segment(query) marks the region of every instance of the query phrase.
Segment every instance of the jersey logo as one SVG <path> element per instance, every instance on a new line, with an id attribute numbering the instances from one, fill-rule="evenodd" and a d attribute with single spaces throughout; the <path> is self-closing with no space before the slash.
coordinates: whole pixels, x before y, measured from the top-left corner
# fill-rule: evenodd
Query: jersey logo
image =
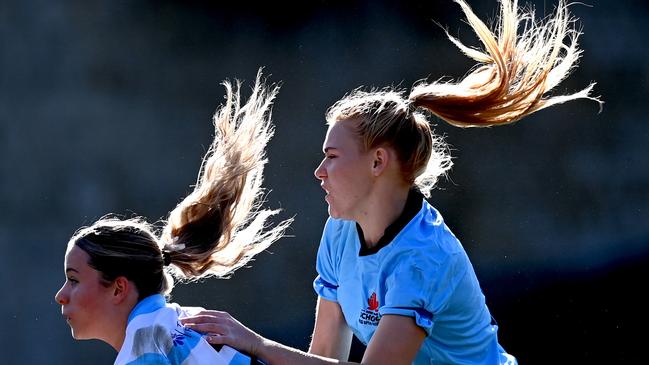
<path id="1" fill-rule="evenodd" d="M 380 304 L 378 300 L 375 291 L 370 296 L 367 301 L 368 307 L 366 308 L 362 308 L 358 320 L 359 324 L 366 325 L 374 326 L 378 326 L 379 321 L 381 317 L 379 313 L 379 308 Z"/>
<path id="2" fill-rule="evenodd" d="M 379 303 L 376 298 L 376 293 L 372 293 L 372 294 L 368 300 L 368 308 L 366 309 L 373 311 L 378 311 Z"/>

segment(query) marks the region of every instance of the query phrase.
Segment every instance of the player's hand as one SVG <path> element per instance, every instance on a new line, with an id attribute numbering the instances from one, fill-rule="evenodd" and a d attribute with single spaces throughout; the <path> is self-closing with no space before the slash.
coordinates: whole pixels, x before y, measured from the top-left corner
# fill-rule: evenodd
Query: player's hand
<path id="1" fill-rule="evenodd" d="M 240 351 L 246 352 L 254 356 L 258 356 L 258 350 L 263 342 L 263 338 L 259 335 L 242 324 L 226 312 L 207 310 L 203 310 L 193 316 L 179 319 L 185 326 L 196 331 L 204 334 L 206 339 L 210 344 L 219 345 L 223 344 L 228 345 Z"/>

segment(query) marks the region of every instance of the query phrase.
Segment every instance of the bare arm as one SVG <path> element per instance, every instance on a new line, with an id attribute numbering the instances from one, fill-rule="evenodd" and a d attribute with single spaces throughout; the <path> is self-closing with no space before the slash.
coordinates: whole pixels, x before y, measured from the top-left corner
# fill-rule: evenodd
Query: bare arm
<path id="1" fill-rule="evenodd" d="M 342 310 L 339 304 L 319 297 L 316 309 L 316 319 L 311 343 L 309 353 L 336 359 L 343 361 L 348 359 L 352 338 L 352 333 L 345 321 Z"/>
<path id="2" fill-rule="evenodd" d="M 426 336 L 425 331 L 417 325 L 412 317 L 401 316 L 397 315 L 385 315 L 380 319 L 378 327 L 371 340 L 365 352 L 362 362 L 362 364 L 381 365 L 408 365 L 412 363 Z"/>
<path id="3" fill-rule="evenodd" d="M 207 340 L 213 344 L 226 344 L 254 355 L 272 365 L 290 365 L 295 364 L 314 365 L 337 364 L 354 364 L 318 355 L 320 350 L 325 355 L 347 356 L 351 339 L 351 333 L 348 328 L 340 329 L 335 325 L 326 323 L 332 319 L 325 316 L 335 314 L 335 309 L 341 311 L 337 303 L 323 300 L 319 301 L 313 340 L 310 351 L 315 353 L 307 353 L 264 338 L 241 324 L 227 313 L 215 311 L 203 311 L 196 316 L 183 319 L 184 324 L 200 332 L 208 334 Z M 406 365 L 412 363 L 425 337 L 425 332 L 415 324 L 414 318 L 394 315 L 386 315 L 381 318 L 378 328 L 367 349 L 361 364 L 382 365 Z M 330 333 L 336 339 L 328 341 L 325 336 Z"/>
<path id="4" fill-rule="evenodd" d="M 194 316 L 181 319 L 184 325 L 197 331 L 205 334 L 208 342 L 215 345 L 226 344 L 239 350 L 253 355 L 272 365 L 288 365 L 297 364 L 312 365 L 335 364 L 350 364 L 335 359 L 308 353 L 289 347 L 265 338 L 249 329 L 225 312 L 207 310 L 200 312 Z M 334 346 L 328 346 L 324 345 L 324 328 L 332 329 L 334 327 L 316 323 L 316 327 L 321 329 L 313 333 L 319 332 L 319 342 L 326 348 L 337 351 L 341 354 L 347 354 L 349 350 L 344 350 Z M 328 302 L 334 305 L 340 310 L 336 302 Z M 351 333 L 347 342 L 349 347 L 351 339 Z M 338 340 L 334 342 L 342 342 Z"/>

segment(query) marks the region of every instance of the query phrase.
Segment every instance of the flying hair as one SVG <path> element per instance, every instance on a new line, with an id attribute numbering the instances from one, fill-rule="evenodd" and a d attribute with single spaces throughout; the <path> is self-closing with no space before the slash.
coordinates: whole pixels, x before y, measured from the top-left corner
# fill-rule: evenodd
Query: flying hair
<path id="1" fill-rule="evenodd" d="M 274 132 L 271 122 L 272 103 L 278 91 L 278 85 L 268 88 L 263 85 L 260 69 L 250 96 L 245 104 L 241 106 L 240 83 L 223 82 L 226 91 L 225 102 L 215 113 L 213 119 L 215 130 L 214 140 L 203 160 L 194 190 L 171 211 L 162 233 L 163 251 L 168 252 L 172 266 L 178 269 L 176 274 L 184 279 L 196 279 L 208 276 L 225 277 L 246 264 L 258 253 L 268 248 L 271 244 L 282 236 L 292 219 L 288 219 L 270 228 L 267 221 L 279 210 L 261 209 L 264 191 L 261 186 L 263 179 L 263 171 L 266 161 L 265 149 Z"/>
<path id="2" fill-rule="evenodd" d="M 415 86 L 408 99 L 416 106 L 424 107 L 450 124 L 460 127 L 485 127 L 513 123 L 530 114 L 553 105 L 579 99 L 587 99 L 595 101 L 602 105 L 600 98 L 591 96 L 594 82 L 585 88 L 572 94 L 551 96 L 547 94 L 564 80 L 575 67 L 582 53 L 578 46 L 578 38 L 582 31 L 575 28 L 576 19 L 569 14 L 567 5 L 564 0 L 559 0 L 555 13 L 540 22 L 536 22 L 534 9 L 519 10 L 517 0 L 500 0 L 500 16 L 494 33 L 475 14 L 464 0 L 453 0 L 461 6 L 469 24 L 483 45 L 484 50 L 468 47 L 446 31 L 448 38 L 466 55 L 479 63 L 459 82 L 423 82 Z"/>
<path id="3" fill-rule="evenodd" d="M 427 197 L 439 178 L 450 170 L 452 162 L 448 147 L 440 136 L 435 135 L 428 119 L 431 113 L 452 125 L 459 127 L 486 127 L 509 124 L 546 107 L 578 99 L 590 99 L 602 105 L 599 97 L 590 96 L 595 82 L 575 93 L 564 95 L 550 95 L 551 91 L 566 78 L 575 67 L 582 53 L 577 41 L 581 32 L 575 28 L 576 19 L 571 17 L 564 0 L 560 0 L 555 13 L 538 23 L 533 9 L 519 10 L 517 0 L 500 0 L 500 13 L 495 31 L 490 30 L 475 14 L 464 0 L 453 0 L 461 6 L 469 24 L 484 46 L 484 50 L 468 47 L 446 32 L 449 39 L 465 54 L 478 62 L 459 82 L 421 82 L 414 85 L 408 96 L 404 97 L 402 91 L 392 88 L 366 90 L 356 89 L 346 95 L 329 108 L 326 119 L 329 125 L 338 122 L 352 123 L 362 147 L 366 150 L 382 145 L 392 146 L 398 155 L 404 180 L 416 187 Z"/>

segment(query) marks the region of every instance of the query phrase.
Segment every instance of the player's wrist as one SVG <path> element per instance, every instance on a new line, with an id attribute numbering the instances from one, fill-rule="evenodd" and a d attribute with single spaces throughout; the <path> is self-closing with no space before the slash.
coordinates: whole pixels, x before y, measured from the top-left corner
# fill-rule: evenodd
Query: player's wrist
<path id="1" fill-rule="evenodd" d="M 265 353 L 265 348 L 271 345 L 269 343 L 270 341 L 260 335 L 256 333 L 254 333 L 254 339 L 251 344 L 251 351 L 253 355 L 258 357 L 263 358 L 263 354 Z"/>
<path id="2" fill-rule="evenodd" d="M 268 358 L 271 353 L 275 347 L 282 346 L 276 342 L 263 337 L 259 334 L 255 334 L 256 339 L 252 343 L 251 350 L 255 356 L 261 359 Z"/>

